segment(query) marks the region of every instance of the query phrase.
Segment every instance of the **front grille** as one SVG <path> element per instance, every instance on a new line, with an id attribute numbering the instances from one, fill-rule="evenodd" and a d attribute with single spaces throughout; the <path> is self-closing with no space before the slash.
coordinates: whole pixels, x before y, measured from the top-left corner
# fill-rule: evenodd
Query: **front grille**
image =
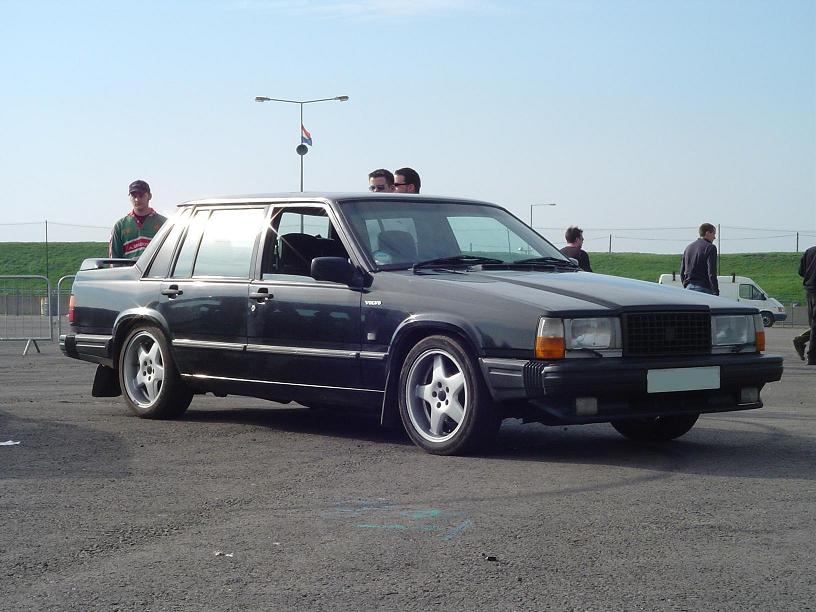
<path id="1" fill-rule="evenodd" d="M 624 356 L 672 356 L 710 354 L 711 344 L 710 314 L 698 312 L 650 312 L 646 313 L 630 313 L 622 315 L 622 329 L 624 338 L 623 351 Z"/>

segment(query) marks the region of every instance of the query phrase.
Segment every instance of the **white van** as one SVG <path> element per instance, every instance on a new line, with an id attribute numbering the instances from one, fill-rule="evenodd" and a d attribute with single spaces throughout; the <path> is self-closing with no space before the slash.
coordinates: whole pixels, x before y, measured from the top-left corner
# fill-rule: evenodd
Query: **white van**
<path id="1" fill-rule="evenodd" d="M 776 299 L 768 296 L 751 278 L 733 275 L 718 275 L 719 292 L 720 296 L 759 308 L 765 327 L 770 327 L 777 321 L 784 321 L 787 316 L 783 305 Z M 679 273 L 670 274 L 661 274 L 658 281 L 659 284 L 683 288 Z"/>

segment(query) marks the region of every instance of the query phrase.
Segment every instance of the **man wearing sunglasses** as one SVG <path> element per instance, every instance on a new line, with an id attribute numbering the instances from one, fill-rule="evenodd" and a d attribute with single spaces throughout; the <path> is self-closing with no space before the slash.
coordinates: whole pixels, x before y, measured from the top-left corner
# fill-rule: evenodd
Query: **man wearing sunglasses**
<path id="1" fill-rule="evenodd" d="M 149 206 L 152 195 L 148 183 L 142 180 L 135 180 L 129 186 L 129 198 L 133 208 L 126 216 L 117 221 L 112 230 L 109 245 L 109 257 L 134 259 L 138 258 L 167 219 L 158 213 Z"/>
<path id="2" fill-rule="evenodd" d="M 419 175 L 415 170 L 409 167 L 397 169 L 394 173 L 394 191 L 401 193 L 414 193 L 418 194 L 420 192 L 421 182 Z"/>
<path id="3" fill-rule="evenodd" d="M 373 171 L 369 174 L 369 191 L 374 192 L 394 192 L 394 175 L 389 170 L 380 168 Z"/>

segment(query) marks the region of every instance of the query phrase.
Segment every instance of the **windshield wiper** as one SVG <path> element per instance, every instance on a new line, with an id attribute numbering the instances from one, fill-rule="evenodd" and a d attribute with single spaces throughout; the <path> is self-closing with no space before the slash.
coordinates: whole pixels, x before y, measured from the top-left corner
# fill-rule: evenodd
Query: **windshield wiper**
<path id="1" fill-rule="evenodd" d="M 540 257 L 530 258 L 509 262 L 510 265 L 514 265 L 518 264 L 525 265 L 531 265 L 540 263 L 545 264 L 549 264 L 559 266 L 565 266 L 573 268 L 578 267 L 569 260 L 567 260 L 549 256 L 544 256 Z"/>
<path id="2" fill-rule="evenodd" d="M 418 262 L 412 266 L 412 270 L 416 271 L 417 269 L 426 268 L 436 268 L 456 266 L 470 266 L 482 264 L 502 264 L 506 262 L 498 259 L 485 257 L 468 255 L 463 254 L 454 256 L 441 257 Z"/>

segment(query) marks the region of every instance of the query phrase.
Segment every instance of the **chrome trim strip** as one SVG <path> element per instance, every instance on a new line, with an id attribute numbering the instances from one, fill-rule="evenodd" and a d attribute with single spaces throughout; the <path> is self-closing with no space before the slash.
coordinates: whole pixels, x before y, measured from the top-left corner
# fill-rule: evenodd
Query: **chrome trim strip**
<path id="1" fill-rule="evenodd" d="M 301 387 L 355 391 L 374 393 L 383 393 L 383 390 L 367 389 L 344 387 L 339 387 L 323 385 L 317 385 L 302 383 L 295 383 L 257 380 L 253 379 L 245 379 L 226 377 L 198 374 L 182 374 L 182 378 L 188 378 L 212 380 L 217 380 L 263 384 L 284 385 L 288 386 Z"/>
<path id="2" fill-rule="evenodd" d="M 85 334 L 75 334 L 75 340 L 78 345 L 80 342 L 88 344 L 100 344 L 104 345 L 109 342 L 112 338 L 112 336 L 101 335 Z"/>
<path id="3" fill-rule="evenodd" d="M 190 348 L 215 349 L 240 352 L 245 350 L 246 345 L 237 343 L 206 341 L 187 339 L 174 339 L 171 344 L 175 347 Z"/>
<path id="4" fill-rule="evenodd" d="M 307 356 L 317 356 L 329 358 L 344 358 L 374 360 L 383 360 L 387 357 L 387 353 L 382 352 L 364 351 L 350 351 L 334 349 L 325 349 L 302 347 L 295 347 L 272 345 L 252 344 L 248 344 L 246 350 L 250 352 L 260 352 L 286 355 Z"/>
<path id="5" fill-rule="evenodd" d="M 248 344 L 245 349 L 249 352 L 261 352 L 288 355 L 311 356 L 317 356 L 333 358 L 348 358 L 353 359 L 358 357 L 358 352 L 332 349 L 323 349 L 300 347 L 294 347 L 254 344 Z"/>
<path id="6" fill-rule="evenodd" d="M 174 339 L 171 344 L 175 347 L 188 348 L 215 349 L 219 350 L 256 352 L 300 356 L 316 356 L 328 358 L 383 360 L 387 357 L 387 353 L 370 351 L 352 351 L 332 349 L 326 349 L 256 344 L 244 344 L 224 342 L 194 340 L 190 339 Z M 111 338 L 99 336 L 107 341 Z"/>
<path id="7" fill-rule="evenodd" d="M 510 376 L 522 378 L 523 374 L 523 368 L 528 360 L 514 359 L 488 358 L 480 358 L 480 362 L 486 367 L 489 373 L 502 376 Z"/>

